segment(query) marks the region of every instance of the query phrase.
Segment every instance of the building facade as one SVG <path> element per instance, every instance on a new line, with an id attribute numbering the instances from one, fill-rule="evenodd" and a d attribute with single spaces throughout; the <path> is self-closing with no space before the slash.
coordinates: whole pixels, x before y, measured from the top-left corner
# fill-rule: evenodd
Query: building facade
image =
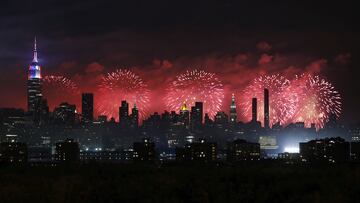
<path id="1" fill-rule="evenodd" d="M 133 148 L 134 152 L 133 157 L 134 161 L 151 161 L 149 162 L 155 161 L 157 157 L 155 147 L 155 143 L 151 142 L 150 141 L 148 138 L 144 138 L 142 142 L 136 142 L 133 144 Z"/>
<path id="2" fill-rule="evenodd" d="M 92 93 L 83 93 L 82 96 L 82 122 L 86 123 L 91 122 L 93 121 L 94 111 L 94 97 Z"/>
<path id="3" fill-rule="evenodd" d="M 201 129 L 202 128 L 203 118 L 203 103 L 201 102 L 195 102 L 195 106 L 191 107 L 191 115 L 190 113 L 191 121 L 191 128 L 196 131 Z"/>
<path id="4" fill-rule="evenodd" d="M 72 139 L 68 139 L 64 141 L 57 143 L 56 144 L 55 160 L 61 163 L 76 163 L 80 160 L 79 155 L 80 157 L 80 151 L 79 144 Z"/>
<path id="5" fill-rule="evenodd" d="M 25 143 L 17 142 L 3 142 L 1 143 L 0 144 L 0 162 L 6 164 L 24 164 L 27 162 L 28 156 L 27 150 L 27 146 Z"/>
<path id="6" fill-rule="evenodd" d="M 199 139 L 199 142 L 195 142 L 186 144 L 183 148 L 176 148 L 176 160 L 179 161 L 186 161 L 205 162 L 216 161 L 217 159 L 217 143 L 209 142 L 207 142 L 203 139 Z"/>
<path id="7" fill-rule="evenodd" d="M 302 161 L 311 162 L 328 162 L 332 163 L 345 162 L 350 160 L 350 147 L 349 142 L 347 142 L 343 139 L 339 137 L 335 138 L 328 138 L 316 140 L 312 140 L 308 142 L 304 143 L 300 143 L 300 153 Z"/>
<path id="8" fill-rule="evenodd" d="M 227 153 L 227 160 L 231 162 L 244 161 L 251 161 L 260 160 L 260 144 L 258 143 L 251 143 L 244 141 L 246 140 L 238 139 L 228 144 Z"/>

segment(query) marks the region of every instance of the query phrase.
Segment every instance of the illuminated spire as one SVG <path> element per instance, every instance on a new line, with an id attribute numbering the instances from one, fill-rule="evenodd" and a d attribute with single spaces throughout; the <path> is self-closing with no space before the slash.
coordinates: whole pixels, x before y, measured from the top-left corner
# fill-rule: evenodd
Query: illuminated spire
<path id="1" fill-rule="evenodd" d="M 36 63 L 38 62 L 37 53 L 37 46 L 36 37 L 35 35 L 34 44 L 34 53 L 32 54 L 34 54 L 33 58 L 33 62 L 37 62 Z"/>
<path id="2" fill-rule="evenodd" d="M 235 109 L 236 112 L 236 107 L 235 96 L 233 92 L 232 96 L 230 108 L 233 109 Z"/>
<path id="3" fill-rule="evenodd" d="M 185 111 L 189 109 L 187 109 L 186 101 L 184 101 L 183 104 L 180 109 L 181 111 Z"/>

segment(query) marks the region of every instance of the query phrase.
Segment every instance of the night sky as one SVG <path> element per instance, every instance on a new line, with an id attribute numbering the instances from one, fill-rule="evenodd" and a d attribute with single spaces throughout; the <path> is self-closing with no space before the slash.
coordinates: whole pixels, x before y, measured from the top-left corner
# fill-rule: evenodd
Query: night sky
<path id="1" fill-rule="evenodd" d="M 143 78 L 152 91 L 152 111 L 164 111 L 164 106 L 161 101 L 165 86 L 178 74 L 188 69 L 199 68 L 216 73 L 225 85 L 225 97 L 224 110 L 228 110 L 231 93 L 241 94 L 241 90 L 254 78 L 262 74 L 281 74 L 290 78 L 297 74 L 308 72 L 320 75 L 330 81 L 341 94 L 343 105 L 341 119 L 346 125 L 359 122 L 360 107 L 359 62 L 358 58 L 360 42 L 358 12 L 354 3 L 350 1 L 322 1 L 317 3 L 300 1 L 237 1 L 233 0 L 181 1 L 108 1 L 80 0 L 76 1 L 38 0 L 3 0 L 0 9 L 0 107 L 26 107 L 26 73 L 28 65 L 32 60 L 33 38 L 37 35 L 40 64 L 43 68 L 43 74 L 63 75 L 75 81 L 83 91 L 96 91 L 96 86 L 101 76 L 118 68 L 128 68 Z M 80 94 L 75 103 L 80 105 Z"/>

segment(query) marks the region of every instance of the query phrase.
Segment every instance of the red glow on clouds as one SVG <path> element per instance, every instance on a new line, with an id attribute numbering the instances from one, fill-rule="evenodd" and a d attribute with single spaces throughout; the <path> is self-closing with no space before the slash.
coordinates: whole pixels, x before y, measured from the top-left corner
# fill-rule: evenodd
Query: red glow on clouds
<path id="1" fill-rule="evenodd" d="M 238 106 L 238 118 L 246 123 L 249 119 L 248 110 L 243 104 L 251 101 L 252 96 L 258 97 L 258 107 L 262 107 L 261 100 L 263 91 L 253 92 L 250 96 L 243 95 L 256 78 L 279 74 L 291 81 L 295 80 L 295 75 L 300 75 L 304 73 L 309 73 L 318 75 L 328 66 L 329 61 L 323 58 L 310 60 L 306 57 L 298 55 L 289 55 L 277 53 L 271 44 L 265 42 L 261 42 L 256 45 L 257 51 L 253 52 L 237 53 L 232 55 L 210 54 L 203 56 L 184 56 L 173 59 L 153 59 L 149 64 L 132 66 L 128 69 L 139 79 L 123 76 L 111 76 L 112 73 L 116 73 L 116 69 L 104 65 L 96 61 L 81 66 L 75 61 L 63 62 L 52 74 L 65 76 L 77 86 L 77 97 L 61 83 L 57 83 L 54 91 L 49 90 L 44 94 L 50 103 L 51 109 L 62 102 L 67 101 L 77 106 L 79 112 L 81 112 L 81 92 L 94 92 L 95 99 L 96 115 L 106 114 L 110 117 L 118 118 L 118 109 L 122 100 L 128 100 L 130 109 L 135 102 L 143 118 L 155 111 L 160 112 L 167 110 L 178 110 L 186 95 L 197 99 L 204 100 L 210 99 L 207 103 L 214 102 L 204 112 L 214 115 L 214 111 L 220 110 L 228 112 L 232 93 L 235 93 Z M 194 97 L 190 91 L 191 87 L 201 87 L 201 85 L 189 85 L 177 94 L 173 93 L 170 97 L 169 88 L 171 83 L 178 80 L 179 74 L 183 74 L 185 70 L 193 70 L 197 67 L 202 67 L 206 73 L 216 74 L 216 79 L 222 82 L 222 93 L 215 96 L 215 103 L 210 97 L 211 93 L 202 94 L 200 90 Z M 294 109 L 293 105 L 281 106 L 279 102 L 295 98 L 283 98 L 290 95 L 279 95 L 276 88 L 268 87 L 271 95 L 278 95 L 276 100 L 270 105 L 277 106 L 278 110 L 274 107 L 270 108 L 274 111 L 272 123 L 279 121 L 283 124 L 301 120 L 292 112 L 284 113 L 286 109 Z M 333 61 L 340 64 L 348 63 L 351 54 L 344 53 L 335 57 Z M 18 106 L 24 108 L 26 103 L 26 89 L 21 86 L 18 97 L 23 98 Z M 136 83 L 138 79 L 146 86 L 146 96 L 139 96 L 142 90 L 137 90 Z M 25 81 L 21 84 L 26 85 L 26 78 L 21 78 Z M 10 105 L 3 101 L 2 105 Z M 260 114 L 258 121 L 262 121 Z M 192 106 L 192 101 L 187 105 Z M 259 113 L 263 111 L 258 109 Z"/>
<path id="2" fill-rule="evenodd" d="M 48 75 L 44 77 L 43 78 L 42 82 L 43 86 L 42 90 L 43 92 L 43 97 L 47 100 L 49 107 L 51 111 L 56 107 L 62 102 L 67 102 L 71 104 L 78 104 L 78 99 L 76 98 L 79 98 L 81 93 L 76 83 L 69 79 L 62 76 Z"/>
<path id="3" fill-rule="evenodd" d="M 306 68 L 306 72 L 309 73 L 320 73 L 322 69 L 326 67 L 327 65 L 327 60 L 323 59 L 320 59 L 316 60 L 310 63 Z"/>
<path id="4" fill-rule="evenodd" d="M 273 58 L 273 56 L 266 54 L 262 54 L 258 62 L 260 66 L 261 65 L 265 65 L 271 62 Z"/>
<path id="5" fill-rule="evenodd" d="M 95 73 L 102 72 L 105 68 L 105 67 L 97 62 L 92 62 L 94 63 L 89 64 L 87 68 L 86 67 L 85 72 L 89 74 L 90 73 Z"/>

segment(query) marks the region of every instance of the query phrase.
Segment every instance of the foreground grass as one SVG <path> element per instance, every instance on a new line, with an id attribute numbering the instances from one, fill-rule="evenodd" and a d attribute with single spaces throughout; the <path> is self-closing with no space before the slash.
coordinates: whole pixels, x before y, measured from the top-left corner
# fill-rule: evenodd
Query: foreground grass
<path id="1" fill-rule="evenodd" d="M 293 166 L 270 164 L 245 164 L 236 166 L 173 166 L 159 167 L 151 165 L 91 165 L 72 167 L 38 167 L 16 168 L 0 168 L 0 202 L 357 202 L 360 198 L 360 165 Z"/>

